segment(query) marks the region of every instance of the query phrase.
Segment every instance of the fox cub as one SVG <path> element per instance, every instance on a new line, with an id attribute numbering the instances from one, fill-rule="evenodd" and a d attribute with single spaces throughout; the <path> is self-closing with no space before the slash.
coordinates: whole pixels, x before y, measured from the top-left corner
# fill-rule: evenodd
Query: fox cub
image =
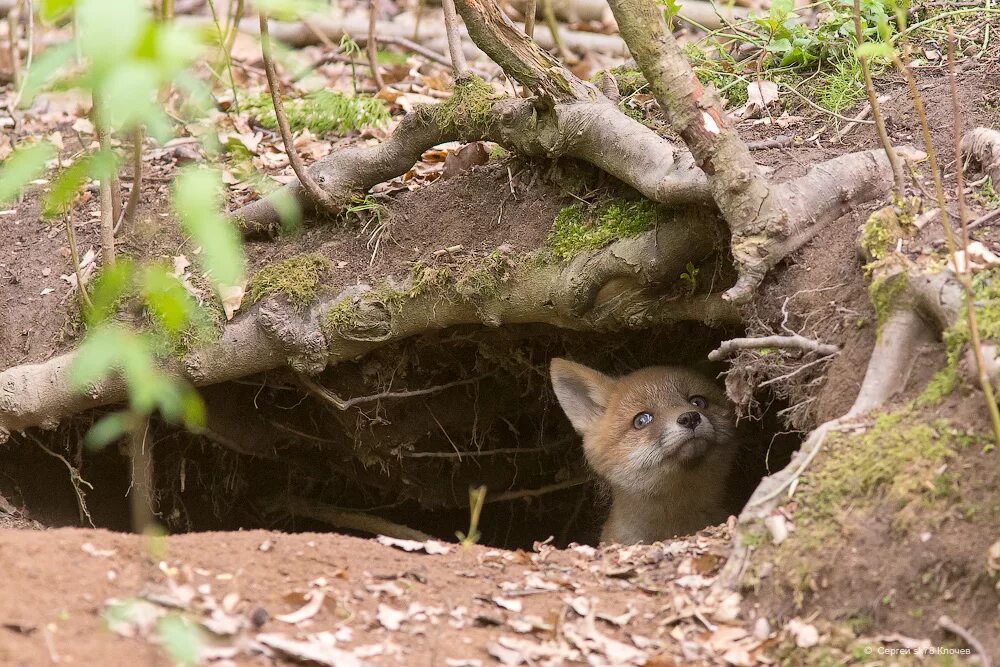
<path id="1" fill-rule="evenodd" d="M 727 520 L 726 485 L 737 447 L 733 407 L 714 383 L 698 373 L 682 367 L 648 367 L 616 379 L 580 364 L 557 358 L 551 361 L 550 372 L 555 394 L 576 431 L 582 436 L 587 463 L 611 486 L 612 508 L 602 531 L 601 541 L 627 544 L 648 543 L 690 533 Z"/>

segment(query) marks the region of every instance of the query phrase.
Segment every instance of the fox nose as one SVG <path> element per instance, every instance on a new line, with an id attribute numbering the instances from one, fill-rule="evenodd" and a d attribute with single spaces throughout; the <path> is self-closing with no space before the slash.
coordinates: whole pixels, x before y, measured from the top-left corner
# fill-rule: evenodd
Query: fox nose
<path id="1" fill-rule="evenodd" d="M 693 430 L 701 423 L 702 417 L 700 413 L 696 411 L 691 411 L 681 414 L 677 419 L 677 423 L 683 427 L 688 428 Z"/>

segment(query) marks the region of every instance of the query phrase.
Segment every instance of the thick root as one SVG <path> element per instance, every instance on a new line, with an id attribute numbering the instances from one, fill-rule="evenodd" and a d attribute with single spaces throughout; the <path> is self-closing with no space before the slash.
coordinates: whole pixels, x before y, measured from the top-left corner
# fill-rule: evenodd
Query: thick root
<path id="1" fill-rule="evenodd" d="M 462 294 L 455 284 L 428 284 L 413 282 L 392 287 L 353 286 L 301 313 L 279 298 L 269 298 L 226 326 L 219 341 L 166 364 L 168 369 L 197 386 L 211 385 L 286 366 L 311 376 L 338 362 L 357 358 L 378 348 L 421 333 L 463 325 L 546 324 L 566 329 L 600 331 L 647 328 L 669 322 L 735 323 L 741 320 L 735 307 L 710 294 L 676 296 L 677 278 L 691 258 L 709 256 L 716 248 L 718 234 L 706 233 L 707 220 L 687 220 L 661 224 L 656 230 L 616 242 L 599 251 L 580 254 L 568 264 L 526 262 L 511 280 L 494 285 L 488 293 Z M 53 429 L 62 419 L 89 409 L 125 400 L 126 388 L 117 378 L 93 387 L 84 394 L 73 393 L 69 379 L 73 352 L 39 364 L 14 367 L 0 373 L 0 440 L 12 432 L 38 426 Z"/>

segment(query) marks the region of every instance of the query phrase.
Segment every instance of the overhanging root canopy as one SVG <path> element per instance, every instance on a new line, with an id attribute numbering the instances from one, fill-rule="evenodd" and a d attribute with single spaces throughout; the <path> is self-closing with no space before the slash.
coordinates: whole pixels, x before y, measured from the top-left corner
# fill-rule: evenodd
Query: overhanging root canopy
<path id="1" fill-rule="evenodd" d="M 509 280 L 497 283 L 487 294 L 463 294 L 455 283 L 429 285 L 411 282 L 392 287 L 352 286 L 300 313 L 282 297 L 269 297 L 226 326 L 219 341 L 164 363 L 170 371 L 197 386 L 211 385 L 286 366 L 311 376 L 327 367 L 421 333 L 463 325 L 545 324 L 577 331 L 608 331 L 646 328 L 670 322 L 697 321 L 715 324 L 739 322 L 737 309 L 712 294 L 678 295 L 671 292 L 691 257 L 709 257 L 716 250 L 717 234 L 704 233 L 710 222 L 695 224 L 686 219 L 674 219 L 638 236 L 617 241 L 601 250 L 578 254 L 570 263 L 524 262 Z M 83 394 L 71 390 L 70 373 L 74 352 L 41 363 L 13 367 L 0 373 L 0 440 L 31 427 L 55 428 L 61 420 L 85 410 L 125 400 L 127 388 L 116 378 L 91 387 Z M 628 289 L 611 293 L 601 288 L 611 283 L 628 285 Z"/>

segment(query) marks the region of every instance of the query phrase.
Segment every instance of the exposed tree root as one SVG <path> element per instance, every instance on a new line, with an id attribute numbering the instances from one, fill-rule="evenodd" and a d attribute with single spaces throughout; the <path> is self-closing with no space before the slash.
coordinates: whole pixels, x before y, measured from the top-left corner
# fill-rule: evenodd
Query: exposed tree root
<path id="1" fill-rule="evenodd" d="M 713 295 L 672 296 L 669 291 L 692 258 L 711 256 L 717 249 L 721 236 L 711 233 L 713 217 L 702 220 L 677 220 L 660 225 L 656 230 L 616 242 L 600 251 L 579 255 L 568 264 L 525 264 L 508 283 L 497 285 L 491 294 L 462 295 L 449 285 L 402 284 L 393 289 L 354 286 L 315 306 L 307 313 L 300 313 L 280 299 L 267 299 L 228 325 L 217 342 L 167 364 L 172 371 L 199 387 L 229 381 L 287 365 L 300 372 L 312 375 L 337 362 L 356 358 L 383 346 L 420 333 L 466 324 L 496 327 L 506 324 L 541 323 L 573 330 L 603 331 L 647 327 L 675 321 L 739 322 L 737 309 Z M 54 428 L 62 419 L 85 410 L 124 400 L 125 388 L 119 379 L 110 379 L 82 394 L 72 391 L 69 373 L 74 354 L 70 353 L 42 363 L 14 367 L 0 373 L 0 437 L 35 426 Z"/>
<path id="2" fill-rule="evenodd" d="M 991 177 L 995 187 L 1000 187 L 1000 131 L 990 128 L 980 127 L 969 131 L 962 137 L 961 148 L 963 159 L 972 160 L 980 166 L 983 173 Z"/>
<path id="3" fill-rule="evenodd" d="M 423 541 L 433 539 L 430 535 L 404 525 L 398 524 L 377 516 L 360 512 L 342 510 L 327 504 L 295 496 L 287 497 L 275 497 L 267 502 L 268 509 L 273 512 L 284 512 L 296 517 L 306 518 L 328 524 L 336 529 L 355 531 L 375 535 L 384 535 L 392 538 Z"/>
<path id="4" fill-rule="evenodd" d="M 788 496 L 788 492 L 816 456 L 831 433 L 854 424 L 857 418 L 886 404 L 904 387 L 922 346 L 936 339 L 940 332 L 952 326 L 960 319 L 963 300 L 963 286 L 951 271 L 927 272 L 900 255 L 888 258 L 876 269 L 873 279 L 882 285 L 893 283 L 898 287 L 892 290 L 893 298 L 882 305 L 892 310 L 886 313 L 860 389 L 853 405 L 843 416 L 824 423 L 811 432 L 787 467 L 763 479 L 738 517 L 741 524 L 749 524 L 766 519 Z M 751 548 L 743 543 L 737 531 L 729 560 L 719 577 L 718 585 L 727 588 L 737 588 L 749 559 Z"/>

